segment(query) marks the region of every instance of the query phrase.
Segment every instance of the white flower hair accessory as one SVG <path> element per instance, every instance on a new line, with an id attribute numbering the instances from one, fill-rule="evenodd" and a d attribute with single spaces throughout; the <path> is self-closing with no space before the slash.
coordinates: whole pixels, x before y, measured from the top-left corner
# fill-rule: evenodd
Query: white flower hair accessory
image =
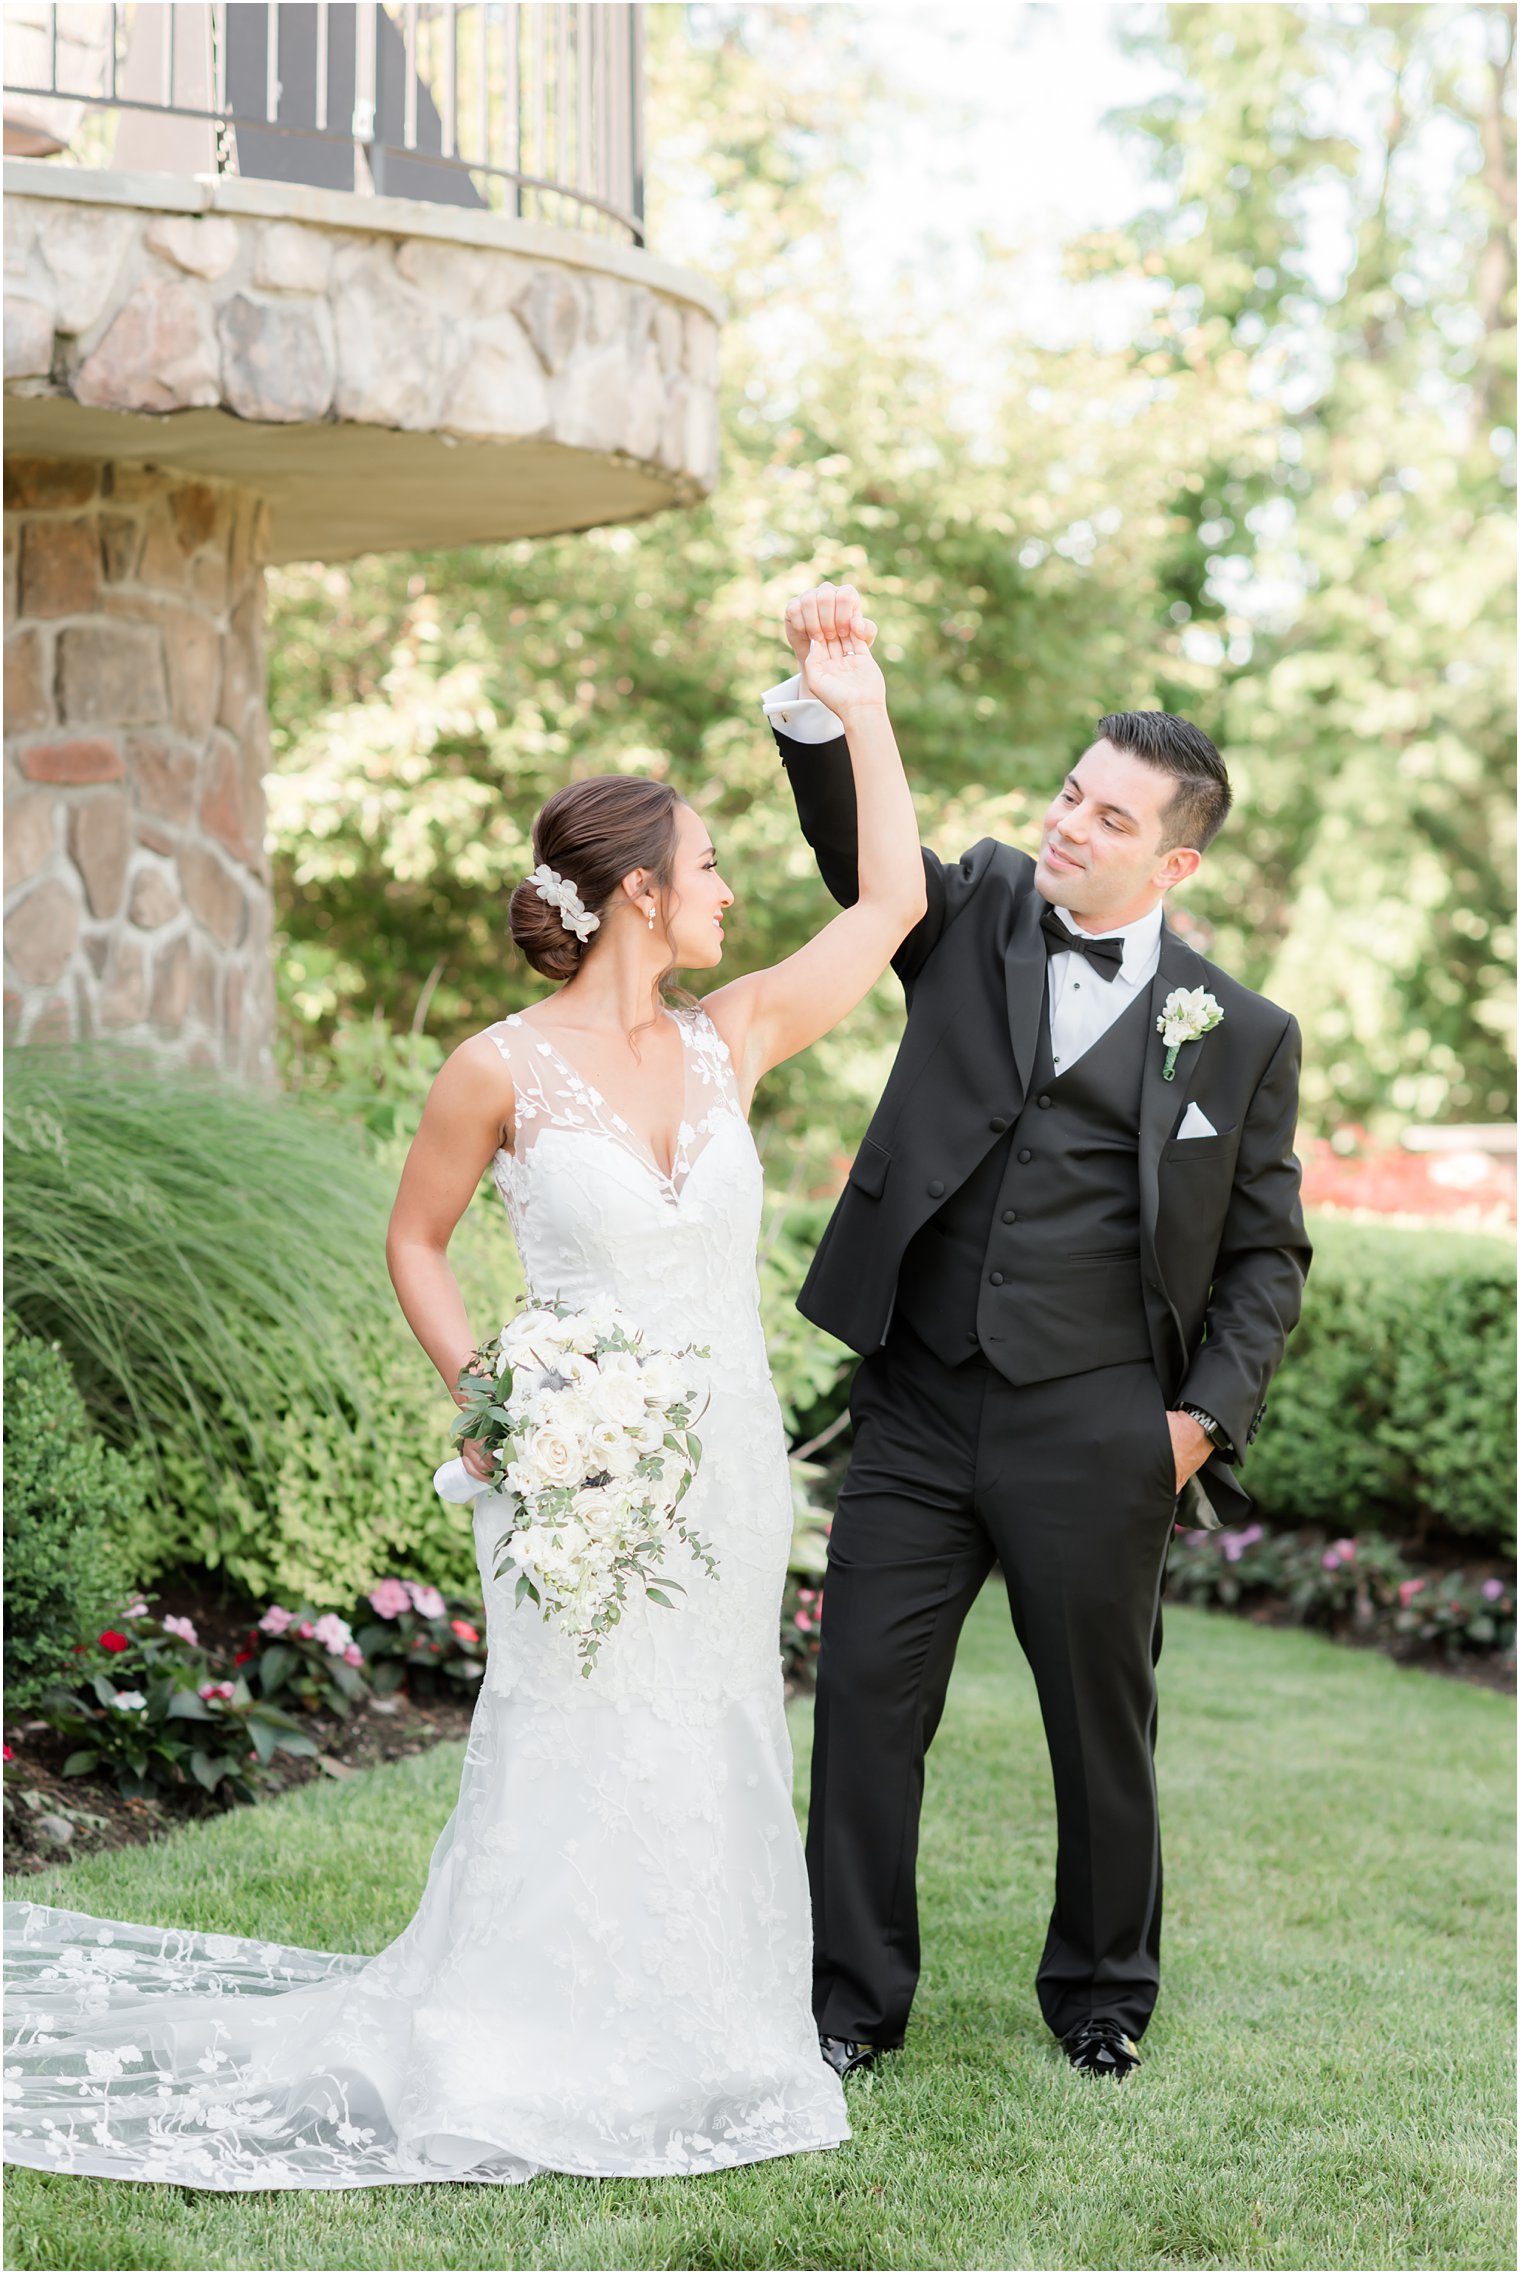
<path id="1" fill-rule="evenodd" d="M 567 931 L 573 931 L 583 945 L 600 925 L 600 917 L 586 909 L 573 883 L 546 864 L 541 864 L 526 880 L 538 897 L 559 911 L 561 923 Z"/>
<path id="2" fill-rule="evenodd" d="M 1175 1078 L 1176 1061 L 1180 1048 L 1187 1042 L 1198 1040 L 1222 1023 L 1224 1013 L 1218 1001 L 1204 989 L 1174 989 L 1165 999 L 1156 1025 L 1167 1047 L 1162 1077 L 1169 1082 Z"/>

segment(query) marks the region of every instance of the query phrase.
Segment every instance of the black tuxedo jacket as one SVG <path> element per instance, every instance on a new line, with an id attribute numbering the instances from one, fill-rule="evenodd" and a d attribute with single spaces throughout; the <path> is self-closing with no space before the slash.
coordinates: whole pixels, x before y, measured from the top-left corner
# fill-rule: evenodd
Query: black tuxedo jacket
<path id="1" fill-rule="evenodd" d="M 1301 1038 L 1294 1018 L 1199 956 L 1166 926 L 1152 992 L 1152 1028 L 1171 989 L 1206 987 L 1223 1007 L 1223 1021 L 1202 1040 L 1181 1046 L 1170 1083 L 1159 1031 L 1145 1065 L 1139 1134 L 1142 1264 L 1151 1345 L 1158 1376 L 1171 1406 L 1193 1402 L 1214 1416 L 1241 1450 L 1259 1429 L 1268 1386 L 1298 1317 L 1309 1258 L 1294 1151 Z M 892 960 L 907 993 L 907 1027 L 894 1067 L 797 1302 L 803 1314 L 864 1355 L 881 1346 L 892 1316 L 900 1262 L 909 1241 L 985 1152 L 990 1113 L 1017 1114 L 1032 1076 L 1048 956 L 1039 927 L 1044 907 L 1030 857 L 989 837 L 952 866 L 925 849 L 928 910 Z M 855 790 L 845 740 L 804 746 L 776 733 L 804 831 L 833 897 L 848 906 L 858 897 Z M 1212 1455 L 1184 1498 L 1184 1514 L 1205 1525 L 1242 1512 L 1248 1499 L 1223 1456 Z M 1194 1100 L 1218 1134 L 1178 1140 L 1176 1130 Z"/>

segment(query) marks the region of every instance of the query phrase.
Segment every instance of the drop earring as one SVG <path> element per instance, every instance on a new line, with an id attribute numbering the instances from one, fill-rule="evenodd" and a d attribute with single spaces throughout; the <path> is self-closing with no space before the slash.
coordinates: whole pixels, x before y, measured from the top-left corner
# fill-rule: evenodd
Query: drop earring
<path id="1" fill-rule="evenodd" d="M 648 910 L 647 921 L 647 928 L 652 933 L 655 921 L 655 913 L 652 907 Z"/>

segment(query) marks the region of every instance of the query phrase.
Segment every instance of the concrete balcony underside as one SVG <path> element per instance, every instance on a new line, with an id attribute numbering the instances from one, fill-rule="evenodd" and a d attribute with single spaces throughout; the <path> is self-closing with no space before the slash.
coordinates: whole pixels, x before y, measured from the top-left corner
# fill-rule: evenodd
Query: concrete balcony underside
<path id="1" fill-rule="evenodd" d="M 269 561 L 339 560 L 370 551 L 429 550 L 562 532 L 640 519 L 700 495 L 639 463 L 546 440 L 486 443 L 334 423 L 282 428 L 254 427 L 225 413 L 193 411 L 156 418 L 12 397 L 6 408 L 6 455 L 167 464 L 188 474 L 231 481 L 259 492 L 270 510 Z"/>

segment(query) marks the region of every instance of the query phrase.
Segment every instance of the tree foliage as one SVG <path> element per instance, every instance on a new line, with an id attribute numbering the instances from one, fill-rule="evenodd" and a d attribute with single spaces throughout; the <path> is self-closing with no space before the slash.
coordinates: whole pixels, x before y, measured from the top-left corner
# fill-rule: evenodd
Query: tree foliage
<path id="1" fill-rule="evenodd" d="M 853 575 L 871 591 L 898 726 L 930 840 L 953 852 L 988 831 L 1028 845 L 1049 790 L 1107 709 L 1160 706 L 1194 716 L 1228 752 L 1238 811 L 1178 914 L 1200 944 L 1304 1020 L 1309 1121 L 1503 1117 L 1510 1108 L 1512 613 L 1509 594 L 1514 266 L 1510 18 L 1497 8 L 1326 10 L 1272 6 L 1167 10 L 1144 33 L 1170 71 L 1169 97 L 1118 127 L 1147 137 L 1158 195 L 1129 225 L 1067 249 L 1076 279 L 1145 278 L 1150 312 L 1121 352 L 1030 344 L 991 259 L 975 325 L 926 338 L 908 313 L 857 309 L 839 286 L 839 215 L 860 136 L 892 125 L 859 57 L 849 10 L 653 11 L 654 243 L 703 262 L 727 289 L 723 479 L 709 506 L 635 526 L 471 552 L 282 571 L 274 583 L 275 818 L 288 1026 L 308 1050 L 357 1013 L 455 1040 L 537 992 L 504 930 L 536 805 L 566 778 L 628 768 L 670 777 L 702 808 L 740 900 L 726 970 L 784 954 L 828 913 L 759 716 L 758 693 L 789 666 L 776 632 L 785 597 L 818 574 Z M 761 1091 L 761 1137 L 818 1183 L 858 1135 L 900 1028 L 900 999 L 889 984 L 836 1035 Z"/>

